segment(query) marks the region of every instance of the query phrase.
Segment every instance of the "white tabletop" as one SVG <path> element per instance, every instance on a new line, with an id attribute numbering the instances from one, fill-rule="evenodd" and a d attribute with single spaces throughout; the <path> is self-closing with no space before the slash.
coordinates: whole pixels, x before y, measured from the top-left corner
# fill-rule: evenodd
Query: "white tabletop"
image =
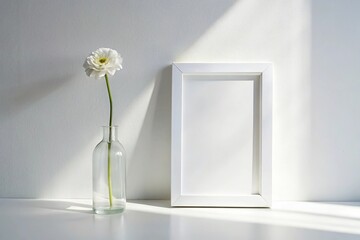
<path id="1" fill-rule="evenodd" d="M 32 239 L 37 240 L 46 239 L 57 240 L 74 239 L 78 240 L 105 239 L 152 239 L 156 240 L 167 239 L 242 239 L 247 240 L 254 239 L 279 240 L 283 239 L 290 240 L 304 239 L 308 240 L 339 239 L 343 240 L 352 239 L 360 239 L 360 203 L 322 203 L 300 202 L 276 202 L 272 209 L 252 208 L 170 208 L 169 201 L 130 201 L 127 206 L 127 210 L 122 214 L 101 216 L 92 214 L 90 200 L 26 200 L 0 199 L 0 240 Z"/>

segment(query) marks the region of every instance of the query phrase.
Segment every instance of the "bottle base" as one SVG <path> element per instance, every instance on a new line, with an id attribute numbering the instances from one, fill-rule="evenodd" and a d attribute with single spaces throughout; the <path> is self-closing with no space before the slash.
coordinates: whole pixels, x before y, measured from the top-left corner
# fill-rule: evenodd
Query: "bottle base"
<path id="1" fill-rule="evenodd" d="M 93 207 L 93 211 L 95 214 L 102 215 L 119 214 L 124 212 L 125 210 L 125 208 L 114 208 L 98 209 L 94 209 Z"/>

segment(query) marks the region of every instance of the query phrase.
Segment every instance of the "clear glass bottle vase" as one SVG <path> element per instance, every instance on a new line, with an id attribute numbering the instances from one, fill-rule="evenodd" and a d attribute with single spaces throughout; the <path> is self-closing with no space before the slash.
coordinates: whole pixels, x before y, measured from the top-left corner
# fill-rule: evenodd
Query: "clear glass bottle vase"
<path id="1" fill-rule="evenodd" d="M 117 126 L 103 126 L 103 139 L 95 148 L 93 152 L 93 209 L 96 214 L 106 214 L 119 213 L 125 211 L 126 201 L 126 191 L 125 187 L 126 183 L 126 157 L 125 150 L 121 143 L 118 140 L 118 130 Z"/>

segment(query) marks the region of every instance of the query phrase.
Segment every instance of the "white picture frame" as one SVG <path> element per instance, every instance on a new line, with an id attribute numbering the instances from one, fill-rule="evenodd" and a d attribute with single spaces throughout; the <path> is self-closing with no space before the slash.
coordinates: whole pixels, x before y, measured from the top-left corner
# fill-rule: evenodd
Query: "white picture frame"
<path id="1" fill-rule="evenodd" d="M 271 207 L 272 198 L 272 63 L 172 63 L 172 138 L 171 149 L 171 206 L 238 207 Z"/>

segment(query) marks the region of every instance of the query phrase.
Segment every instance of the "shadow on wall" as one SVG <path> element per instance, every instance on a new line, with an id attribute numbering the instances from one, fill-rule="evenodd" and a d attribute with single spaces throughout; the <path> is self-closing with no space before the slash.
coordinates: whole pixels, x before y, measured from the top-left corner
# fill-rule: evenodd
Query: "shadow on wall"
<path id="1" fill-rule="evenodd" d="M 39 71 L 35 76 L 26 76 L 27 69 L 22 69 L 18 70 L 18 73 L 10 74 L 4 79 L 2 83 L 4 87 L 0 89 L 0 97 L 2 104 L 0 104 L 0 120 L 5 120 L 12 117 L 44 99 L 49 95 L 56 91 L 66 84 L 73 80 L 75 73 L 67 70 L 62 72 L 51 72 L 40 71 L 40 70 L 44 65 L 48 67 L 50 66 L 46 61 L 43 62 L 29 62 L 26 63 L 26 68 L 31 69 L 38 69 Z M 62 66 L 63 69 L 68 69 L 70 63 L 69 59 L 57 59 L 52 62 L 51 66 Z M 22 77 L 18 76 L 22 74 Z"/>
<path id="2" fill-rule="evenodd" d="M 171 65 L 164 68 L 156 78 L 153 90 L 143 124 L 139 133 L 138 141 L 135 146 L 134 153 L 131 163 L 128 169 L 128 182 L 131 184 L 128 188 L 128 194 L 131 196 L 135 195 L 139 199 L 169 199 L 170 185 L 170 150 L 171 136 L 170 138 L 171 128 Z"/>
<path id="3" fill-rule="evenodd" d="M 70 139 L 74 139 L 75 143 L 82 136 L 77 133 L 73 137 L 71 124 L 77 125 L 80 130 L 79 124 L 74 124 L 78 118 L 76 103 L 76 88 L 72 89 L 76 73 L 73 66 L 78 63 L 72 59 L 60 57 L 48 59 L 48 55 L 44 53 L 43 58 L 37 56 L 32 59 L 28 56 L 18 60 L 18 69 L 15 73 L 2 72 L 3 79 L 0 91 L 0 136 L 8 136 L 0 140 L 2 167 L 3 171 L 0 178 L 0 195 L 4 197 L 41 197 L 42 190 L 47 189 L 52 177 L 57 174 L 62 163 L 72 158 L 72 154 L 78 150 L 79 146 L 68 144 Z M 72 110 L 68 106 L 73 106 L 76 111 Z"/>

